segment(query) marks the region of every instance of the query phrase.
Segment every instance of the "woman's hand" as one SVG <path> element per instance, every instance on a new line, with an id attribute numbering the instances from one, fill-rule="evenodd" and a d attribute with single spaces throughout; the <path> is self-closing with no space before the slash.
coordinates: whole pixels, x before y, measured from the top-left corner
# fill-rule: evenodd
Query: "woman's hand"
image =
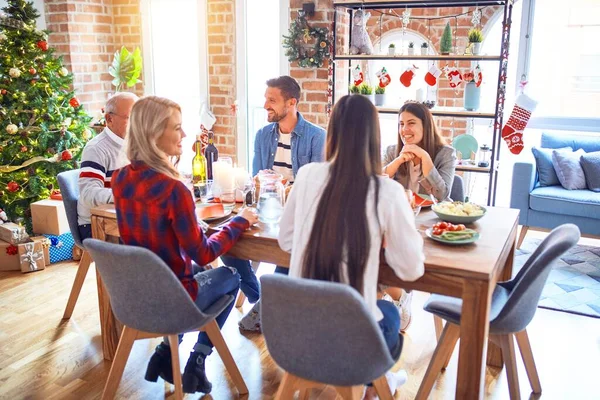
<path id="1" fill-rule="evenodd" d="M 239 212 L 238 215 L 239 216 L 247 220 L 251 226 L 257 223 L 258 221 L 258 216 L 256 210 L 256 209 L 250 207 L 246 207 Z"/>
<path id="2" fill-rule="evenodd" d="M 402 152 L 410 153 L 414 155 L 414 161 L 417 165 L 419 160 L 422 165 L 421 169 L 424 176 L 427 177 L 429 173 L 434 167 L 433 161 L 430 156 L 425 150 L 418 146 L 413 144 L 408 144 L 403 147 Z"/>
<path id="3" fill-rule="evenodd" d="M 398 161 L 399 159 L 400 165 L 406 162 L 413 160 L 415 157 L 414 153 L 406 152 L 403 150 L 397 158 Z"/>

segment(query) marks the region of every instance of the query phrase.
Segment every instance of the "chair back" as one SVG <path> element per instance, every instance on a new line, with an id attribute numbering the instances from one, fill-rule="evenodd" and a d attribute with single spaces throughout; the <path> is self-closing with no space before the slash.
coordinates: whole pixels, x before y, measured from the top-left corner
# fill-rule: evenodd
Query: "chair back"
<path id="1" fill-rule="evenodd" d="M 199 328 L 216 317 L 233 300 L 233 296 L 225 296 L 204 312 L 199 310 L 173 272 L 156 254 L 146 248 L 125 245 L 113 244 L 94 239 L 85 239 L 84 246 L 90 252 L 110 297 L 111 305 L 116 318 L 125 325 L 138 330 L 166 335 L 181 333 Z"/>
<path id="2" fill-rule="evenodd" d="M 81 248 L 83 248 L 82 241 L 79 233 L 78 222 L 77 204 L 79 197 L 79 193 L 78 180 L 80 172 L 80 168 L 59 173 L 57 176 L 59 186 L 63 200 L 64 205 L 69 226 L 76 245 Z"/>
<path id="3" fill-rule="evenodd" d="M 450 198 L 454 201 L 464 201 L 465 197 L 464 190 L 464 185 L 462 177 L 458 175 L 455 175 L 454 178 L 452 187 L 450 193 Z"/>
<path id="4" fill-rule="evenodd" d="M 277 364 L 287 371 L 302 378 L 327 384 L 342 386 L 350 386 L 368 383 L 380 377 L 394 365 L 395 361 L 391 356 L 380 328 L 367 308 L 363 299 L 355 289 L 348 285 L 337 283 L 306 279 L 294 278 L 276 274 L 261 277 L 261 327 L 270 354 Z"/>
<path id="5" fill-rule="evenodd" d="M 499 283 L 499 286 L 506 288 L 509 292 L 504 305 L 497 315 L 490 323 L 490 332 L 499 334 L 519 332 L 526 328 L 534 316 L 544 286 L 550 273 L 553 262 L 578 243 L 580 236 L 579 228 L 573 224 L 564 224 L 552 230 L 532 254 L 518 273 L 511 281 Z"/>

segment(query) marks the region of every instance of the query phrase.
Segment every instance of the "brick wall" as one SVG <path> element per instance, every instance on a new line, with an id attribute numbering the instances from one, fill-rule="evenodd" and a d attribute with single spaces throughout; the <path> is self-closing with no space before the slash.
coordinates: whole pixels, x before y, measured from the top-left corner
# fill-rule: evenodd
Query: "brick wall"
<path id="1" fill-rule="evenodd" d="M 235 19 L 235 0 L 208 0 L 207 28 L 208 36 L 208 67 L 209 89 L 209 101 L 212 111 L 217 119 L 213 129 L 220 154 L 232 157 L 236 161 L 237 132 L 236 127 L 236 119 L 231 110 L 231 106 L 236 99 L 236 94 Z"/>
<path id="2" fill-rule="evenodd" d="M 63 55 L 65 65 L 74 75 L 74 88 L 81 103 L 90 114 L 94 115 L 103 107 L 110 93 L 115 92 L 111 82 L 112 78 L 108 73 L 108 68 L 112 62 L 114 52 L 124 44 L 131 50 L 137 46 L 141 46 L 141 21 L 139 9 L 139 0 L 45 0 L 47 28 L 52 31 L 48 40 L 50 46 L 56 48 L 56 55 Z M 139 95 L 143 92 L 143 85 L 136 85 L 135 90 Z"/>

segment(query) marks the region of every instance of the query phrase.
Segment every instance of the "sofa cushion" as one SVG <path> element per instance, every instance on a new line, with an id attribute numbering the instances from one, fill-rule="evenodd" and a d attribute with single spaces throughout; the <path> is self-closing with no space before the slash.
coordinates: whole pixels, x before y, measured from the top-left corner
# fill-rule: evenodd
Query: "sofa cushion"
<path id="1" fill-rule="evenodd" d="M 552 154 L 553 165 L 561 185 L 567 190 L 587 189 L 587 186 L 584 172 L 581 166 L 580 159 L 582 156 L 586 154 L 582 148 L 574 152 L 562 152 L 555 149 Z"/>
<path id="2" fill-rule="evenodd" d="M 534 210 L 559 214 L 587 217 L 596 219 L 600 219 L 600 193 L 593 192 L 589 190 L 569 190 L 565 189 L 561 186 L 551 186 L 547 187 L 539 187 L 534 189 L 530 194 L 530 208 Z"/>
<path id="3" fill-rule="evenodd" d="M 574 149 L 578 149 L 582 148 L 585 152 L 593 152 L 600 151 L 600 135 L 596 134 L 583 134 L 579 132 L 568 134 L 560 132 L 544 132 L 542 135 L 540 147 L 557 149 L 559 148 L 570 147 Z"/>
<path id="4" fill-rule="evenodd" d="M 600 151 L 596 152 L 588 153 L 582 156 L 580 160 L 585 176 L 588 189 L 589 189 L 595 192 L 600 192 Z"/>
<path id="5" fill-rule="evenodd" d="M 552 162 L 552 152 L 556 149 L 532 147 L 532 152 L 536 161 L 536 168 L 539 182 L 539 186 L 551 186 L 560 184 L 559 180 Z M 573 149 L 569 147 L 558 149 L 555 150 L 559 151 L 567 151 L 571 152 Z"/>

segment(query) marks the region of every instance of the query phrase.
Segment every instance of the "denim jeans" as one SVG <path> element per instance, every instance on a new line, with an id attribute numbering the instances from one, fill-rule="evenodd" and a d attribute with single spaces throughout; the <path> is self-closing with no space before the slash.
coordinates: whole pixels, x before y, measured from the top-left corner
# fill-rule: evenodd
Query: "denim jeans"
<path id="1" fill-rule="evenodd" d="M 194 277 L 198 283 L 198 294 L 195 303 L 200 310 L 205 311 L 224 295 L 230 295 L 236 298 L 240 283 L 240 276 L 233 268 L 221 267 L 220 268 L 210 269 L 196 274 Z M 219 328 L 222 328 L 234 305 L 235 301 L 233 301 L 215 318 Z M 205 331 L 199 333 L 195 350 L 200 349 L 204 346 L 213 347 L 213 345 L 209 339 Z"/>
<path id="2" fill-rule="evenodd" d="M 92 238 L 92 233 L 91 224 L 87 224 L 83 225 L 79 225 L 78 227 L 79 233 L 81 240 L 82 241 L 88 238 Z"/>
<path id="3" fill-rule="evenodd" d="M 399 343 L 399 338 L 400 316 L 399 311 L 393 303 L 383 300 L 377 300 L 377 305 L 383 314 L 383 319 L 379 321 L 379 325 L 387 344 L 389 350 L 392 356 Z"/>
<path id="4" fill-rule="evenodd" d="M 250 303 L 256 303 L 260 296 L 260 285 L 255 273 L 251 266 L 250 261 L 225 255 L 221 255 L 221 259 L 225 265 L 236 269 L 241 279 L 240 286 L 241 290 L 248 299 Z"/>

